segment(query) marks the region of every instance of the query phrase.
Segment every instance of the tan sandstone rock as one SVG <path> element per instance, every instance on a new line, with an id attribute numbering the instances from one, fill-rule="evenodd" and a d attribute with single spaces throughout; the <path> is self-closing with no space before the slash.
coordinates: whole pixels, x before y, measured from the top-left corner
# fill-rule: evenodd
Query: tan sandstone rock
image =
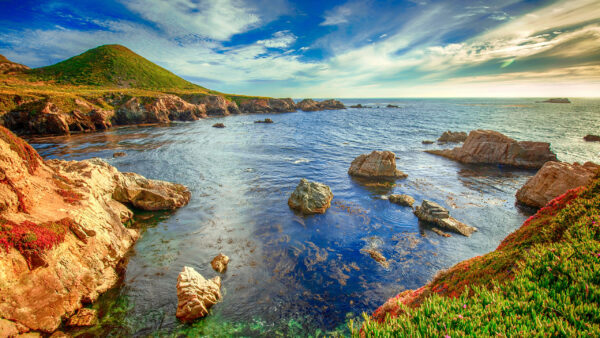
<path id="1" fill-rule="evenodd" d="M 0 171 L 4 179 L 0 184 L 0 198 L 3 202 L 0 209 L 0 235 L 16 226 L 37 229 L 50 229 L 61 236 L 47 249 L 18 250 L 14 247 L 0 248 L 0 317 L 33 330 L 49 333 L 55 331 L 66 317 L 81 308 L 83 303 L 93 302 L 99 295 L 115 285 L 119 278 L 117 267 L 140 234 L 137 230 L 126 228 L 121 221 L 131 217 L 131 210 L 113 198 L 113 192 L 128 178 L 105 162 L 98 159 L 82 161 L 43 161 L 34 149 L 4 128 L 0 126 Z M 143 199 L 138 199 L 139 205 L 144 205 Z M 174 192 L 181 189 L 173 186 Z"/>
<path id="2" fill-rule="evenodd" d="M 516 167 L 536 169 L 542 167 L 547 161 L 557 161 L 557 157 L 550 149 L 550 143 L 523 141 L 519 142 L 498 132 L 489 130 L 476 130 L 470 132 L 463 146 L 452 149 L 438 150 L 427 150 L 426 152 L 433 154 L 443 156 L 463 163 L 484 164 L 496 164 L 507 165 Z"/>
<path id="3" fill-rule="evenodd" d="M 439 137 L 437 141 L 443 143 L 457 143 L 464 142 L 467 138 L 467 133 L 465 132 L 453 132 L 449 130 L 447 131 L 446 131 Z"/>
<path id="4" fill-rule="evenodd" d="M 215 257 L 211 262 L 211 265 L 214 270 L 220 273 L 221 273 L 226 270 L 230 259 L 229 257 L 221 253 Z"/>
<path id="5" fill-rule="evenodd" d="M 67 322 L 67 326 L 83 327 L 96 325 L 98 321 L 97 315 L 97 311 L 93 309 L 85 308 L 80 308 L 75 315 L 71 316 Z"/>
<path id="6" fill-rule="evenodd" d="M 323 214 L 330 207 L 333 194 L 327 185 L 316 182 L 311 182 L 305 179 L 302 179 L 288 200 L 288 204 L 290 208 L 297 210 L 305 214 Z"/>
<path id="7" fill-rule="evenodd" d="M 406 178 L 408 175 L 397 169 L 395 161 L 396 157 L 394 153 L 389 151 L 374 151 L 369 154 L 362 154 L 353 160 L 347 174 L 353 176 L 380 179 L 387 179 Z"/>
<path id="8" fill-rule="evenodd" d="M 478 229 L 467 225 L 450 216 L 448 210 L 447 210 L 436 203 L 428 200 L 423 200 L 422 205 L 416 207 L 414 213 L 419 219 L 424 221 L 434 223 L 442 228 L 454 231 L 468 237 Z"/>
<path id="9" fill-rule="evenodd" d="M 561 162 L 548 162 L 516 192 L 516 199 L 523 204 L 538 208 L 545 206 L 548 202 L 555 198 L 576 187 L 588 185 L 592 180 L 600 171 L 600 166 L 591 162 L 587 162 L 583 165 L 576 163 L 572 164 Z"/>
<path id="10" fill-rule="evenodd" d="M 221 300 L 221 295 L 220 291 L 221 283 L 221 278 L 217 276 L 209 280 L 206 279 L 200 274 L 190 267 L 184 267 L 178 278 L 177 288 L 178 304 L 176 313 L 176 317 L 182 321 L 187 322 L 206 316 L 212 306 Z"/>
<path id="11" fill-rule="evenodd" d="M 389 201 L 396 204 L 403 206 L 412 207 L 415 201 L 416 200 L 412 197 L 408 195 L 402 194 L 398 195 L 390 195 L 388 198 Z"/>

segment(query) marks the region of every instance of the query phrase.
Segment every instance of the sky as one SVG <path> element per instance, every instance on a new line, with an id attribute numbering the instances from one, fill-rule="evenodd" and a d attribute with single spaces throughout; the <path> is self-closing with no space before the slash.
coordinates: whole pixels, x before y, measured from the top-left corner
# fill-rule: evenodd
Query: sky
<path id="1" fill-rule="evenodd" d="M 33 67 L 47 66 L 103 44 L 120 44 L 192 82 L 221 92 L 278 97 L 336 97 L 596 97 L 600 96 L 600 0 L 564 0 L 548 1 L 526 0 L 469 1 L 457 0 L 351 1 L 309 0 L 127 0 L 77 1 L 55 0 L 0 0 L 0 53 L 12 60 Z"/>

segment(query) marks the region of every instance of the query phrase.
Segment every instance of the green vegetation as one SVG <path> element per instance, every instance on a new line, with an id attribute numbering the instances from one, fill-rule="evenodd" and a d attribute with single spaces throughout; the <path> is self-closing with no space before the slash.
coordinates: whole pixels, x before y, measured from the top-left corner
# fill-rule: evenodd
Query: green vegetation
<path id="1" fill-rule="evenodd" d="M 441 274 L 431 283 L 411 295 L 401 294 L 392 307 L 388 306 L 384 313 L 376 313 L 373 319 L 365 314 L 363 324 L 349 323 L 354 336 L 360 335 L 360 331 L 368 337 L 426 336 L 443 337 L 474 336 L 600 336 L 600 179 L 596 179 L 590 186 L 571 191 L 554 200 L 525 222 L 521 228 L 506 238 L 495 252 L 463 262 Z"/>
<path id="2" fill-rule="evenodd" d="M 165 69 L 136 54 L 125 47 L 118 45 L 103 45 L 51 66 L 33 69 L 27 73 L 35 80 L 53 81 L 61 84 L 84 85 L 127 88 L 154 89 L 201 89 L 201 87 L 185 80 Z"/>

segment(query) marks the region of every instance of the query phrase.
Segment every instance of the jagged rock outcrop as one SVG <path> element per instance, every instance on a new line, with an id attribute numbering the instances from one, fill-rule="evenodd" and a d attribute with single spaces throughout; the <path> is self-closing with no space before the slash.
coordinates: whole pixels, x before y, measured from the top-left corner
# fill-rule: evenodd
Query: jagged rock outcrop
<path id="1" fill-rule="evenodd" d="M 214 270 L 220 273 L 221 273 L 226 270 L 230 259 L 229 257 L 221 253 L 215 257 L 211 262 L 211 265 Z"/>
<path id="2" fill-rule="evenodd" d="M 190 121 L 196 120 L 207 116 L 207 106 L 203 104 L 192 104 L 185 101 L 179 97 L 174 95 L 164 95 L 157 98 L 132 97 L 116 109 L 116 113 L 114 117 L 115 124 L 122 125 L 145 123 L 167 123 L 173 120 Z"/>
<path id="3" fill-rule="evenodd" d="M 467 225 L 457 220 L 450 216 L 448 210 L 442 207 L 438 204 L 434 202 L 426 200 L 423 201 L 421 205 L 416 207 L 414 213 L 420 220 L 436 224 L 442 228 L 456 232 L 468 237 L 478 229 Z"/>
<path id="4" fill-rule="evenodd" d="M 240 108 L 243 113 L 278 113 L 293 112 L 297 110 L 296 105 L 291 98 L 279 99 L 272 98 L 268 99 L 256 99 L 246 100 L 241 103 Z"/>
<path id="5" fill-rule="evenodd" d="M 585 186 L 591 183 L 594 177 L 600 173 L 600 165 L 591 162 L 587 162 L 583 165 L 576 163 L 572 164 L 561 162 L 547 162 L 544 166 L 519 189 L 516 194 L 517 201 L 526 205 L 538 208 L 545 206 L 548 202 L 570 190 L 580 186 Z"/>
<path id="6" fill-rule="evenodd" d="M 376 179 L 388 179 L 407 178 L 406 174 L 396 168 L 396 157 L 394 153 L 389 151 L 373 151 L 369 154 L 362 154 L 353 160 L 347 174 L 352 176 Z"/>
<path id="7" fill-rule="evenodd" d="M 466 132 L 453 132 L 449 130 L 447 131 L 446 131 L 439 137 L 437 141 L 441 143 L 457 143 L 464 142 L 467 138 L 468 136 Z"/>
<path id="8" fill-rule="evenodd" d="M 542 167 L 547 161 L 557 161 L 557 157 L 550 149 L 550 144 L 545 142 L 517 141 L 498 132 L 489 130 L 475 130 L 470 132 L 463 146 L 452 149 L 438 150 L 426 150 L 426 152 L 433 154 L 438 155 L 464 163 L 481 164 L 498 164 L 524 168 L 537 169 Z"/>
<path id="9" fill-rule="evenodd" d="M 301 179 L 300 182 L 288 200 L 288 204 L 290 208 L 297 210 L 304 214 L 323 214 L 330 206 L 333 198 L 333 194 L 328 186 L 324 184 L 316 182 L 312 182 L 305 179 Z"/>
<path id="10" fill-rule="evenodd" d="M 212 306 L 221 300 L 221 295 L 220 290 L 221 284 L 221 280 L 219 276 L 213 278 L 208 280 L 192 268 L 185 266 L 178 277 L 177 288 L 178 304 L 176 313 L 176 317 L 182 321 L 187 322 L 206 316 Z"/>
<path id="11" fill-rule="evenodd" d="M 600 136 L 596 135 L 589 134 L 585 136 L 584 135 L 584 140 L 588 142 L 600 142 Z"/>
<path id="12" fill-rule="evenodd" d="M 301 101 L 295 106 L 299 109 L 307 112 L 314 111 L 329 110 L 346 109 L 346 107 L 339 101 L 331 99 L 318 102 L 314 100 L 310 99 L 305 99 Z"/>
<path id="13" fill-rule="evenodd" d="M 34 149 L 4 128 L 0 126 L 0 244 L 0 276 L 0 317 L 30 330 L 49 332 L 56 330 L 63 320 L 71 316 L 86 303 L 93 302 L 99 295 L 115 285 L 118 280 L 118 266 L 139 235 L 137 230 L 127 228 L 122 224 L 134 215 L 127 207 L 115 198 L 115 191 L 145 191 L 142 195 L 127 195 L 119 200 L 140 207 L 162 205 L 168 208 L 187 203 L 189 192 L 181 186 L 158 181 L 144 180 L 140 177 L 121 173 L 100 159 L 70 162 L 57 160 L 43 161 Z M 158 202 L 155 187 L 160 187 L 160 191 L 168 190 L 162 203 Z"/>
<path id="14" fill-rule="evenodd" d="M 389 195 L 388 200 L 392 203 L 397 204 L 403 206 L 412 207 L 415 201 L 416 200 L 412 197 L 408 195 L 402 194 L 398 194 L 400 195 Z"/>

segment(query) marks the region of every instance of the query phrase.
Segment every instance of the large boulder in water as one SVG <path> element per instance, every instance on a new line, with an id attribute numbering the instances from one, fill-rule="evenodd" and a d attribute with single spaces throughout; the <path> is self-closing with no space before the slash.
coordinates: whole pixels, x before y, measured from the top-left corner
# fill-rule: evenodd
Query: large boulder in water
<path id="1" fill-rule="evenodd" d="M 600 142 L 600 136 L 589 134 L 585 136 L 584 135 L 584 140 L 588 142 Z"/>
<path id="2" fill-rule="evenodd" d="M 421 206 L 416 206 L 414 213 L 420 220 L 433 223 L 443 228 L 457 232 L 468 237 L 474 232 L 478 230 L 474 227 L 469 226 L 461 222 L 450 216 L 448 210 L 442 207 L 438 204 L 434 202 L 426 200 L 423 200 Z"/>
<path id="3" fill-rule="evenodd" d="M 381 179 L 386 179 L 407 178 L 406 174 L 396 168 L 395 155 L 393 152 L 387 151 L 373 151 L 369 154 L 362 154 L 353 160 L 348 171 L 348 175 L 359 177 Z"/>
<path id="4" fill-rule="evenodd" d="M 542 167 L 547 161 L 557 161 L 557 157 L 550 149 L 550 144 L 543 142 L 517 141 L 496 131 L 486 130 L 471 131 L 462 147 L 458 147 L 453 149 L 435 150 L 427 150 L 426 152 L 437 155 L 443 156 L 463 163 L 480 164 L 497 164 L 506 165 L 523 168 L 537 169 Z"/>
<path id="5" fill-rule="evenodd" d="M 288 204 L 290 208 L 297 210 L 305 214 L 323 214 L 330 207 L 333 194 L 328 186 L 324 184 L 316 182 L 311 182 L 305 179 L 301 179 L 300 182 L 288 200 Z"/>
<path id="6" fill-rule="evenodd" d="M 526 205 L 538 208 L 545 206 L 548 202 L 574 188 L 588 185 L 600 171 L 600 165 L 590 162 L 581 165 L 578 163 L 571 164 L 562 162 L 547 162 L 544 166 L 519 189 L 516 194 L 517 201 Z"/>
<path id="7" fill-rule="evenodd" d="M 178 277 L 177 288 L 178 304 L 176 313 L 176 317 L 182 321 L 187 322 L 206 316 L 212 306 L 221 300 L 221 295 L 220 290 L 221 284 L 221 280 L 219 276 L 213 278 L 208 280 L 192 268 L 185 266 Z"/>
<path id="8" fill-rule="evenodd" d="M 457 143 L 464 142 L 467 138 L 468 136 L 466 132 L 453 132 L 449 130 L 447 131 L 446 131 L 438 138 L 438 142 L 447 143 L 447 142 L 452 143 Z"/>
<path id="9" fill-rule="evenodd" d="M 297 108 L 303 111 L 309 112 L 310 111 L 316 111 L 320 110 L 319 106 L 317 102 L 311 99 L 305 99 L 296 104 Z"/>

